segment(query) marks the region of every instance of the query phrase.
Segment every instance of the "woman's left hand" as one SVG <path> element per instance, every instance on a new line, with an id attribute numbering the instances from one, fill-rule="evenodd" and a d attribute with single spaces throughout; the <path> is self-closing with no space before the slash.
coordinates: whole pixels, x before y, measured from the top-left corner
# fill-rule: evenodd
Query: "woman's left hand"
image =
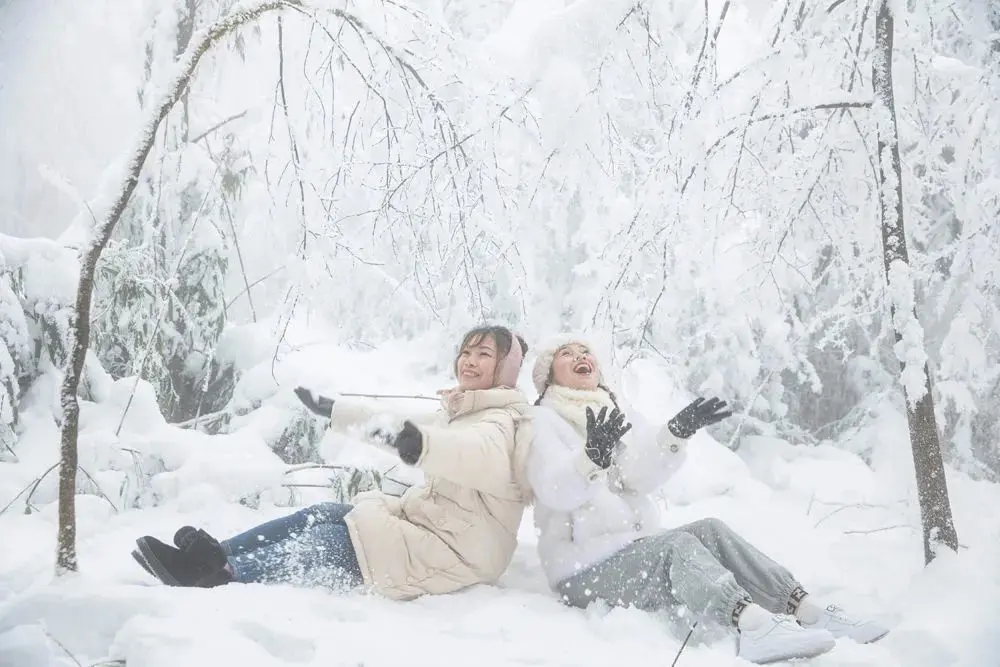
<path id="1" fill-rule="evenodd" d="M 458 401 L 462 392 L 461 388 L 456 386 L 448 389 L 441 389 L 436 392 L 440 397 L 440 404 L 445 411 L 450 413 L 455 411 L 457 405 L 453 404 Z"/>
<path id="2" fill-rule="evenodd" d="M 716 423 L 732 415 L 732 410 L 723 410 L 728 404 L 724 401 L 712 396 L 710 399 L 698 398 L 679 412 L 676 416 L 668 422 L 668 428 L 676 437 L 684 439 L 691 437 L 697 430 Z"/>

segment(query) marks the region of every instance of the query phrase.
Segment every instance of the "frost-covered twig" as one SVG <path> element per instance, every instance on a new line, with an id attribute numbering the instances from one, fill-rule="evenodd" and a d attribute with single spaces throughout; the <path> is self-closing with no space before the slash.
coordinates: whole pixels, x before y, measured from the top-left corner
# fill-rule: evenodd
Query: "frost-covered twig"
<path id="1" fill-rule="evenodd" d="M 302 177 L 300 155 L 297 142 L 294 133 L 289 112 L 284 77 L 284 32 L 281 17 L 277 17 L 278 77 L 278 87 L 280 103 L 283 113 L 292 156 L 292 163 L 299 194 L 299 210 L 303 232 L 299 250 L 304 258 L 308 236 L 307 229 L 305 202 L 305 190 Z"/>
<path id="2" fill-rule="evenodd" d="M 835 9 L 847 0 L 835 0 L 827 7 L 826 12 L 827 14 L 832 13 Z"/>
<path id="3" fill-rule="evenodd" d="M 747 126 L 770 120 L 778 119 L 809 112 L 826 110 L 849 109 L 864 109 L 871 108 L 873 102 L 869 100 L 845 100 L 792 108 L 760 115 L 752 118 L 749 122 L 733 127 L 718 138 L 710 145 L 701 159 L 692 166 L 680 189 L 681 195 L 685 192 L 699 165 L 710 158 L 721 146 L 725 141 L 741 130 L 746 130 Z"/>
<path id="4" fill-rule="evenodd" d="M 436 397 L 420 395 L 407 395 L 385 394 L 355 393 L 345 392 L 338 392 L 338 396 L 371 398 L 380 399 L 413 399 L 439 401 L 441 397 Z"/>
<path id="5" fill-rule="evenodd" d="M 871 534 L 898 529 L 907 529 L 916 530 L 913 525 L 902 524 L 900 525 L 894 525 L 871 529 L 847 530 L 843 531 L 843 534 Z"/>
<path id="6" fill-rule="evenodd" d="M 704 35 L 700 50 L 696 60 L 690 84 L 681 104 L 681 109 L 673 118 L 667 133 L 668 140 L 672 137 L 679 115 L 685 119 L 689 118 L 695 95 L 706 67 L 706 56 L 710 50 L 714 50 L 730 5 L 730 0 L 725 0 L 721 9 L 714 31 L 710 31 L 708 9 L 708 0 L 704 1 L 705 16 L 705 28 Z"/>
<path id="7" fill-rule="evenodd" d="M 81 466 L 78 466 L 79 471 L 83 473 L 87 477 L 97 490 L 99 496 L 105 500 L 116 513 L 120 512 L 118 508 L 104 492 L 100 485 L 86 469 Z"/>
<path id="8" fill-rule="evenodd" d="M 73 653 L 69 651 L 67 647 L 48 631 L 48 629 L 43 628 L 44 634 L 52 641 L 79 667 L 83 667 L 82 663 L 77 658 Z"/>
<path id="9" fill-rule="evenodd" d="M 843 511 L 853 509 L 886 509 L 891 506 L 888 504 L 854 503 L 848 503 L 844 504 L 840 504 L 832 511 L 823 516 L 814 525 L 814 529 L 827 520 Z M 821 501 L 812 501 L 824 505 L 836 505 L 838 504 Z M 906 501 L 900 501 L 902 504 Z"/>
<path id="10" fill-rule="evenodd" d="M 300 297 L 300 294 L 295 286 L 290 286 L 283 303 L 287 304 L 289 298 L 294 290 L 296 294 L 288 313 L 287 318 L 282 329 L 281 334 L 276 343 L 270 366 L 270 374 L 276 385 L 280 384 L 276 376 L 275 371 L 280 347 L 284 341 L 293 318 L 296 306 Z"/>
<path id="11" fill-rule="evenodd" d="M 245 285 L 245 289 L 235 296 L 228 302 L 224 305 L 224 310 L 228 311 L 228 309 L 241 295 L 246 294 L 253 322 L 257 323 L 257 315 L 252 296 L 251 290 L 252 286 L 256 284 L 284 268 L 284 264 L 251 284 L 248 278 L 244 258 L 239 241 L 235 223 L 231 210 L 227 201 L 223 197 L 222 204 L 229 224 L 242 277 Z"/>
<path id="12" fill-rule="evenodd" d="M 791 0 L 786 0 L 780 16 L 776 23 L 774 35 L 770 41 L 771 48 L 773 48 L 779 40 L 784 22 L 791 4 Z"/>
<path id="13" fill-rule="evenodd" d="M 189 140 L 189 143 L 196 143 L 214 132 L 229 123 L 244 117 L 248 113 L 248 109 L 230 116 L 216 123 L 197 135 L 193 138 Z"/>
<path id="14" fill-rule="evenodd" d="M 25 499 L 25 505 L 29 508 L 33 507 L 31 504 L 31 500 L 35 492 L 47 475 L 60 465 L 60 461 L 51 466 L 40 476 L 33 482 L 26 498 Z M 74 494 L 75 492 L 75 473 L 74 475 Z"/>
<path id="15" fill-rule="evenodd" d="M 333 470 L 348 470 L 353 469 L 349 466 L 336 464 L 314 463 L 304 463 L 302 464 L 297 464 L 289 465 L 284 474 L 290 474 L 306 470 L 324 469 Z"/>
<path id="16" fill-rule="evenodd" d="M 29 484 L 16 494 L 12 500 L 0 510 L 0 517 L 23 495 L 31 488 L 32 488 L 32 484 Z M 54 465 L 50 470 L 54 469 Z M 37 479 L 33 481 L 38 481 Z"/>
<path id="17" fill-rule="evenodd" d="M 194 418 L 172 424 L 173 426 L 184 429 L 203 429 L 208 433 L 210 428 L 224 425 L 232 417 L 231 413 L 226 410 L 222 410 L 202 415 L 200 415 Z"/>

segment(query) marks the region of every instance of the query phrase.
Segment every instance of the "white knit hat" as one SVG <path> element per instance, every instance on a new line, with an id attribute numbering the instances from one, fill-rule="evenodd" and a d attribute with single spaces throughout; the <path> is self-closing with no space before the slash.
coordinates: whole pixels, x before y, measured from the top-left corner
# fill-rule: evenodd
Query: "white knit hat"
<path id="1" fill-rule="evenodd" d="M 558 335 L 553 337 L 537 348 L 537 356 L 532 372 L 532 380 L 538 394 L 542 394 L 548 385 L 553 361 L 558 350 L 570 344 L 577 344 L 587 347 L 598 360 L 598 384 L 604 384 L 604 372 L 600 364 L 601 360 L 598 350 L 586 337 L 580 335 L 567 333 Z"/>

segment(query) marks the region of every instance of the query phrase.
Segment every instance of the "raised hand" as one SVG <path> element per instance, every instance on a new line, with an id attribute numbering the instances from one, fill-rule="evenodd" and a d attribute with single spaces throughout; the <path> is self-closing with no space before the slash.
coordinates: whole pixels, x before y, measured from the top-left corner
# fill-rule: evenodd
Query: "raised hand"
<path id="1" fill-rule="evenodd" d="M 676 437 L 685 439 L 691 437 L 697 430 L 716 423 L 732 415 L 732 410 L 723 410 L 728 404 L 724 401 L 713 397 L 709 399 L 698 398 L 683 409 L 668 422 L 668 428 Z"/>
<path id="2" fill-rule="evenodd" d="M 602 469 L 606 469 L 611 465 L 617 445 L 622 437 L 632 428 L 631 424 L 625 422 L 625 416 L 618 408 L 614 408 L 609 415 L 607 407 L 602 408 L 599 414 L 595 416 L 594 412 L 589 406 L 586 410 L 587 426 L 587 438 L 585 448 L 585 452 L 594 464 Z"/>
<path id="3" fill-rule="evenodd" d="M 334 399 L 329 398 L 319 394 L 315 394 L 310 390 L 300 386 L 294 389 L 294 392 L 301 402 L 311 411 L 319 416 L 329 419 L 332 417 L 332 413 L 335 403 Z"/>

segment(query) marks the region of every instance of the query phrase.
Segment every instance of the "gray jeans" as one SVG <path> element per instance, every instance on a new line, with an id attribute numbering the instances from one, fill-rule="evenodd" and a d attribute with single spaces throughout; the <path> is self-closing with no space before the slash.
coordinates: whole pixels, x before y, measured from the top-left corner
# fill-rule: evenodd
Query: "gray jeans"
<path id="1" fill-rule="evenodd" d="M 804 592 L 790 572 L 755 548 L 720 520 L 708 518 L 638 540 L 607 559 L 576 574 L 556 586 L 566 604 L 582 608 L 599 599 L 615 606 L 632 606 L 649 612 L 681 606 L 700 616 L 712 618 L 726 624 L 732 623 L 737 606 L 748 598 L 773 613 L 789 614 Z"/>

